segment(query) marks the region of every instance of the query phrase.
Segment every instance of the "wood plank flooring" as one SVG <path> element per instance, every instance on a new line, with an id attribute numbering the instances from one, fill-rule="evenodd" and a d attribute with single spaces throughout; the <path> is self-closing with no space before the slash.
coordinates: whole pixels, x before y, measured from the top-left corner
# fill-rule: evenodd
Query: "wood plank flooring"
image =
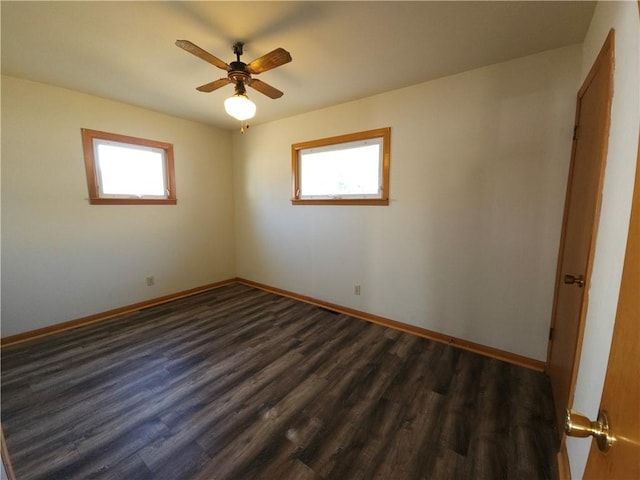
<path id="1" fill-rule="evenodd" d="M 554 479 L 556 435 L 549 381 L 545 375 L 235 283 L 212 291 L 2 350 L 2 422 L 17 480 L 54 479 L 204 479 L 316 480 L 321 479 Z"/>

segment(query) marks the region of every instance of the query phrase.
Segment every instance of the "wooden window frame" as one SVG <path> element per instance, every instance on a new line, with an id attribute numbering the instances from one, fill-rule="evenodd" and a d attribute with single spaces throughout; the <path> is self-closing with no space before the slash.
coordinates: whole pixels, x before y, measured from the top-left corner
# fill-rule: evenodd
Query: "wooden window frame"
<path id="1" fill-rule="evenodd" d="M 177 205 L 175 182 L 173 145 L 169 143 L 100 131 L 82 128 L 81 132 L 90 204 L 101 205 Z M 138 145 L 164 150 L 165 170 L 167 194 L 167 198 L 132 197 L 104 197 L 100 195 L 94 145 L 94 139 L 112 141 L 125 144 Z"/>
<path id="2" fill-rule="evenodd" d="M 381 205 L 385 206 L 389 204 L 389 183 L 390 161 L 390 127 L 366 131 L 292 144 L 291 148 L 292 162 L 292 197 L 291 201 L 293 205 Z M 381 184 L 382 193 L 380 198 L 328 198 L 316 199 L 300 198 L 300 167 L 299 154 L 301 150 L 332 145 L 335 145 L 374 138 L 382 138 L 382 166 L 381 171 L 382 175 Z"/>

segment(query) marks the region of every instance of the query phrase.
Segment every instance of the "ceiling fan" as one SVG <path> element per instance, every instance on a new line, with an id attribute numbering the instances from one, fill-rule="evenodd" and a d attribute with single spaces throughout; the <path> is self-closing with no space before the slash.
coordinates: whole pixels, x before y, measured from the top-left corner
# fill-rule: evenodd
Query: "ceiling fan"
<path id="1" fill-rule="evenodd" d="M 268 84 L 252 77 L 287 63 L 292 60 L 291 54 L 282 48 L 278 48 L 266 54 L 247 64 L 241 61 L 240 57 L 243 53 L 244 42 L 236 42 L 232 47 L 237 60 L 227 63 L 187 40 L 178 40 L 174 43 L 184 50 L 227 72 L 227 78 L 221 78 L 195 88 L 202 92 L 211 92 L 231 83 L 235 85 L 235 94 L 225 101 L 225 108 L 229 114 L 242 121 L 253 117 L 255 113 L 255 104 L 248 99 L 245 87 L 248 86 L 273 99 L 281 98 L 283 92 Z M 237 104 L 245 110 L 239 109 L 233 113 L 229 110 L 233 104 Z"/>

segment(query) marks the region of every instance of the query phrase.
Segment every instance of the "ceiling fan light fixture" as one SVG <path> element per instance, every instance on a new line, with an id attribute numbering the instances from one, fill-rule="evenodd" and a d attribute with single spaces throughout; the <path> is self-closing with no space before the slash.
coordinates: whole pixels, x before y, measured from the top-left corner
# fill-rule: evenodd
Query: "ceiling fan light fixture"
<path id="1" fill-rule="evenodd" d="M 235 119 L 243 122 L 254 117 L 256 112 L 256 105 L 247 97 L 245 86 L 250 86 L 262 94 L 272 99 L 282 98 L 283 92 L 260 80 L 252 78 L 252 76 L 268 71 L 292 61 L 291 54 L 282 48 L 278 48 L 256 59 L 248 64 L 242 62 L 240 58 L 243 53 L 243 42 L 236 42 L 233 46 L 233 51 L 236 56 L 236 61 L 227 63 L 187 40 L 176 40 L 175 44 L 187 52 L 227 72 L 227 76 L 200 86 L 195 89 L 201 92 L 211 92 L 229 84 L 235 84 L 235 94 L 225 100 L 224 104 L 226 112 Z M 246 126 L 241 126 L 242 132 Z"/>
<path id="2" fill-rule="evenodd" d="M 242 93 L 237 93 L 225 100 L 224 105 L 226 112 L 231 116 L 240 121 L 248 120 L 254 117 L 256 112 L 256 105 L 250 100 L 246 94 Z"/>

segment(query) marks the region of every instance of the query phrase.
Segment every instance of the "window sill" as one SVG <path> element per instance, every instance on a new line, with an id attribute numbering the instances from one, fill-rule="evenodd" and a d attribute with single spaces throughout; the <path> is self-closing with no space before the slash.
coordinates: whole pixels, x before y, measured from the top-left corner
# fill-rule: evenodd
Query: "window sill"
<path id="1" fill-rule="evenodd" d="M 157 199 L 113 198 L 89 198 L 89 203 L 93 205 L 177 205 L 177 199 Z"/>
<path id="2" fill-rule="evenodd" d="M 389 206 L 389 199 L 292 199 L 291 201 L 293 205 L 360 205 L 383 206 Z"/>

